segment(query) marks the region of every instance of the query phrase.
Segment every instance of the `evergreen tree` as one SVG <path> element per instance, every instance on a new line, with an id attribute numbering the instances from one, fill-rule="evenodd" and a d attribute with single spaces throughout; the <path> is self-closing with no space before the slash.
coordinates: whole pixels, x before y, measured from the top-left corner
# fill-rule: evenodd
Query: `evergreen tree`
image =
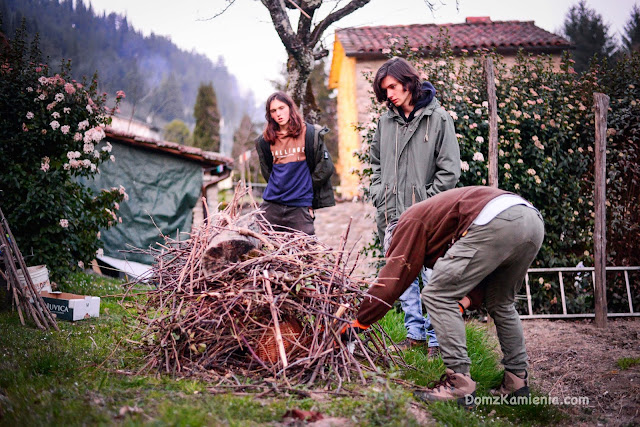
<path id="1" fill-rule="evenodd" d="M 597 55 L 597 59 L 607 59 L 612 55 L 615 49 L 615 44 L 612 37 L 609 33 L 609 26 L 604 24 L 602 16 L 586 6 L 586 0 L 582 0 L 576 5 L 571 7 L 565 19 L 563 31 L 565 36 L 575 45 L 575 49 L 572 53 L 572 56 L 575 61 L 574 68 L 577 72 L 582 72 L 588 69 L 590 61 Z"/>
<path id="2" fill-rule="evenodd" d="M 191 136 L 190 131 L 187 125 L 181 120 L 176 119 L 168 123 L 165 127 L 163 136 L 165 140 L 182 144 L 189 144 L 191 140 Z"/>
<path id="3" fill-rule="evenodd" d="M 626 25 L 624 29 L 625 33 L 622 37 L 623 44 L 628 52 L 640 52 L 640 9 L 638 5 L 634 5 L 631 14 L 630 18 Z"/>
<path id="4" fill-rule="evenodd" d="M 216 95 L 212 83 L 207 84 L 201 84 L 199 88 L 194 108 L 195 128 L 193 134 L 193 145 L 205 150 L 219 152 L 220 150 L 220 114 L 218 108 Z"/>
<path id="5" fill-rule="evenodd" d="M 150 113 L 155 119 L 155 116 L 166 121 L 170 121 L 174 119 L 180 119 L 184 118 L 182 93 L 174 74 L 170 73 L 168 76 L 153 93 L 152 98 L 153 99 Z"/>
<path id="6" fill-rule="evenodd" d="M 253 123 L 250 117 L 246 113 L 242 118 L 239 126 L 234 133 L 233 142 L 232 157 L 236 160 L 236 168 L 245 167 L 245 171 L 249 171 L 249 176 L 245 178 L 250 181 L 256 182 L 262 176 L 259 172 L 259 164 L 257 154 L 255 148 L 255 141 L 259 136 L 257 124 Z M 239 161 L 239 157 L 247 151 L 251 151 L 250 157 L 247 161 L 248 167 Z"/>

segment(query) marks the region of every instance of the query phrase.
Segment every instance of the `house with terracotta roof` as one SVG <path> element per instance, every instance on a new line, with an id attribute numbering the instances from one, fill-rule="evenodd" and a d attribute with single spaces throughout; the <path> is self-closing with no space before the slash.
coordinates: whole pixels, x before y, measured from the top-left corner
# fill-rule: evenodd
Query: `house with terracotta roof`
<path id="1" fill-rule="evenodd" d="M 357 196 L 357 177 L 350 173 L 351 168 L 360 168 L 358 161 L 352 154 L 361 145 L 360 136 L 353 126 L 367 121 L 367 108 L 372 89 L 371 85 L 364 77 L 365 73 L 374 73 L 388 58 L 387 51 L 390 39 L 394 38 L 402 43 L 407 39 L 411 48 L 418 49 L 423 56 L 427 57 L 435 51 L 434 40 L 438 39 L 442 29 L 448 34 L 454 55 L 466 52 L 470 54 L 488 49 L 494 50 L 503 57 L 506 64 L 514 63 L 518 50 L 537 55 L 548 54 L 559 64 L 562 52 L 571 48 L 571 44 L 565 39 L 536 26 L 533 21 L 493 21 L 488 17 L 468 17 L 464 23 L 452 24 L 425 24 L 347 28 L 336 30 L 329 79 L 329 89 L 337 89 L 337 117 L 339 155 L 336 168 L 340 178 L 341 194 L 345 197 Z"/>
<path id="2" fill-rule="evenodd" d="M 106 137 L 98 149 L 109 148 L 115 159 L 104 163 L 100 166 L 100 173 L 85 183 L 96 191 L 106 188 L 123 186 L 128 196 L 127 200 L 123 201 L 116 212 L 117 216 L 122 218 L 122 223 L 100 233 L 104 246 L 104 255 L 99 257 L 99 261 L 136 276 L 133 270 L 140 269 L 140 264 L 151 264 L 152 257 L 131 250 L 135 248 L 147 250 L 150 246 L 158 248 L 156 243 L 164 243 L 163 235 L 170 236 L 175 239 L 203 223 L 207 211 L 215 212 L 218 204 L 218 184 L 230 175 L 234 163 L 233 159 L 214 152 L 205 151 L 198 148 L 162 140 L 158 132 L 144 123 L 113 117 L 111 125 L 105 128 Z M 206 197 L 207 207 L 203 206 L 202 197 Z"/>

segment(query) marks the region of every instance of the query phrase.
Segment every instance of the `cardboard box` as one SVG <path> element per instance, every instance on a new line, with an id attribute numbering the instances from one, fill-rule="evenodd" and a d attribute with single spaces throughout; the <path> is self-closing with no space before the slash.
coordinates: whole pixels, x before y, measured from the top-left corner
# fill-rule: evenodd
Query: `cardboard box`
<path id="1" fill-rule="evenodd" d="M 43 291 L 40 294 L 49 309 L 57 318 L 72 321 L 81 320 L 87 318 L 99 316 L 100 298 L 93 296 L 78 295 L 69 293 L 59 292 L 49 292 Z"/>

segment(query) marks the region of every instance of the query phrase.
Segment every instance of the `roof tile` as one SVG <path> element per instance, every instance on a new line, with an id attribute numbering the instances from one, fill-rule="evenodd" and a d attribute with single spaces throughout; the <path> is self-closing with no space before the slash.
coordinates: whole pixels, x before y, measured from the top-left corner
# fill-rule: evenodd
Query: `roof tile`
<path id="1" fill-rule="evenodd" d="M 546 51 L 550 53 L 571 48 L 571 44 L 564 38 L 536 26 L 533 21 L 492 21 L 487 17 L 470 17 L 465 23 L 453 24 L 421 24 L 392 26 L 358 27 L 347 28 L 336 31 L 337 38 L 341 43 L 347 56 L 384 56 L 382 50 L 389 47 L 389 40 L 395 38 L 401 43 L 407 38 L 411 48 L 428 48 L 434 45 L 439 37 L 441 30 L 449 35 L 453 51 L 497 48 L 498 52 L 522 48 L 526 50 Z"/>

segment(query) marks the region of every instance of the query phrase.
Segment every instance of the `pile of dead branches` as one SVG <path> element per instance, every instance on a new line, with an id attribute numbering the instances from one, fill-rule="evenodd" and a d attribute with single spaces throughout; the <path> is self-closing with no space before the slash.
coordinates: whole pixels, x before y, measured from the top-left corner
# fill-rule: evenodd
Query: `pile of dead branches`
<path id="1" fill-rule="evenodd" d="M 324 385 L 341 387 L 342 383 L 357 380 L 366 384 L 366 373 L 398 361 L 387 352 L 391 342 L 381 329 L 373 328 L 348 346 L 340 340 L 340 328 L 355 317 L 356 309 L 370 284 L 350 276 L 357 263 L 357 258 L 350 264 L 344 250 L 348 229 L 343 238 L 341 250 L 332 250 L 312 236 L 297 232 L 274 231 L 262 218 L 254 201 L 248 213 L 241 213 L 239 200 L 246 194 L 238 187 L 232 202 L 223 211 L 210 215 L 210 223 L 182 242 L 167 238 L 162 248 L 149 251 L 155 258 L 151 280 L 154 286 L 144 304 L 138 306 L 138 322 L 142 332 L 140 341 L 148 356 L 143 371 L 156 370 L 178 375 L 197 375 L 229 385 L 276 383 L 284 385 Z"/>
<path id="2" fill-rule="evenodd" d="M 44 330 L 51 328 L 59 330 L 55 317 L 50 311 L 34 284 L 21 252 L 11 231 L 7 220 L 0 208 L 0 259 L 4 262 L 0 267 L 0 275 L 7 283 L 7 295 L 11 298 L 18 313 L 21 324 L 25 326 L 25 317 L 32 319 L 39 329 Z M 20 271 L 24 277 L 25 285 L 20 284 Z"/>

